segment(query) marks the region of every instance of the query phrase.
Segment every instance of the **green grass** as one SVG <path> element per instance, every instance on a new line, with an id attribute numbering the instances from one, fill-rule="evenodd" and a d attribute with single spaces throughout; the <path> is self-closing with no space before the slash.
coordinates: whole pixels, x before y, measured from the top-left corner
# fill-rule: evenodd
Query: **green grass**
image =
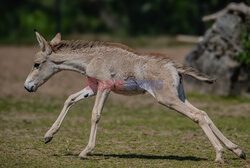
<path id="1" fill-rule="evenodd" d="M 0 167 L 86 167 L 120 167 L 197 167 L 245 167 L 249 166 L 249 160 L 245 161 L 238 158 L 231 152 L 227 150 L 224 156 L 226 164 L 219 164 L 214 162 L 215 156 L 215 152 L 205 135 L 199 127 L 190 120 L 183 116 L 160 105 L 143 105 L 133 108 L 121 103 L 107 102 L 103 111 L 102 118 L 99 125 L 97 136 L 97 142 L 94 154 L 85 160 L 80 160 L 77 156 L 84 148 L 87 144 L 90 130 L 90 126 L 91 110 L 94 102 L 94 98 L 79 103 L 70 110 L 64 121 L 60 130 L 49 144 L 43 144 L 43 136 L 56 119 L 62 107 L 64 100 L 51 97 L 49 98 L 43 98 L 22 100 L 10 98 L 0 99 Z M 250 116 L 250 112 L 248 108 L 249 100 L 244 100 L 237 98 L 229 98 L 199 95 L 188 95 L 193 103 L 205 102 L 209 105 L 201 105 L 200 108 L 206 110 L 221 131 L 230 139 L 241 147 L 245 149 L 246 155 L 249 156 L 250 141 L 250 124 L 249 120 Z M 241 110 L 237 115 L 232 115 L 235 107 Z M 222 109 L 226 109 L 225 113 Z"/>
<path id="2" fill-rule="evenodd" d="M 208 95 L 196 93 L 190 93 L 186 95 L 188 96 L 186 97 L 193 98 L 208 98 L 216 102 L 217 101 L 230 103 L 234 102 L 241 103 L 250 103 L 250 98 L 239 97 L 235 96 L 220 96 Z"/>

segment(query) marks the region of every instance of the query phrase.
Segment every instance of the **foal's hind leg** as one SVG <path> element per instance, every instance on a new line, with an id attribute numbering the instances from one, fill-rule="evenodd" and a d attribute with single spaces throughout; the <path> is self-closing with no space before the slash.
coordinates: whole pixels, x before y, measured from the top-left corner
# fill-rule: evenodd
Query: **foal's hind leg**
<path id="1" fill-rule="evenodd" d="M 193 121 L 199 124 L 200 128 L 201 127 L 215 149 L 216 151 L 216 160 L 214 161 L 223 162 L 223 160 L 222 156 L 224 152 L 224 149 L 217 138 L 214 134 L 213 132 L 206 121 L 206 113 L 196 109 L 192 108 L 186 104 L 182 101 L 180 99 L 178 96 L 178 94 L 174 88 L 170 88 L 167 86 L 165 93 L 164 91 L 160 91 L 154 90 L 155 95 L 158 102 L 163 105 L 176 111 L 188 117 Z"/>
<path id="2" fill-rule="evenodd" d="M 239 148 L 238 147 L 237 145 L 233 143 L 222 134 L 221 132 L 215 125 L 209 117 L 204 111 L 203 113 L 205 114 L 205 118 L 210 127 L 214 133 L 228 149 L 235 153 L 236 155 L 243 159 L 246 159 L 246 155 L 245 155 L 244 151 Z M 192 108 L 197 109 L 195 110 L 199 110 L 196 108 L 191 104 L 187 101 L 185 101 L 185 105 L 186 104 Z"/>

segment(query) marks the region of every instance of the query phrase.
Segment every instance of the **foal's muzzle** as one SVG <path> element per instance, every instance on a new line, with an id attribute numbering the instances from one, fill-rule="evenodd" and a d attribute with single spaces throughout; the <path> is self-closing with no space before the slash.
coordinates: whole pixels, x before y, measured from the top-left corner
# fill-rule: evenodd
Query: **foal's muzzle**
<path id="1" fill-rule="evenodd" d="M 24 84 L 24 88 L 29 92 L 35 92 L 37 88 L 33 83 L 29 83 L 27 80 Z"/>
<path id="2" fill-rule="evenodd" d="M 34 86 L 32 86 L 29 88 L 25 86 L 23 87 L 29 92 L 34 92 L 35 91 Z"/>

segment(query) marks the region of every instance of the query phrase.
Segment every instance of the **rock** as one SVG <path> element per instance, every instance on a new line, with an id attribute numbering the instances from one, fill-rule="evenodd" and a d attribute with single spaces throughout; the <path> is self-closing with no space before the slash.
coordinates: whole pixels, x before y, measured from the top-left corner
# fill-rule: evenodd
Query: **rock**
<path id="1" fill-rule="evenodd" d="M 242 35 L 244 22 L 244 18 L 242 16 L 230 13 L 225 13 L 217 18 L 212 28 L 208 29 L 204 36 L 203 40 L 199 43 L 196 46 L 186 57 L 185 60 L 184 65 L 193 67 L 206 74 L 217 79 L 216 83 L 211 85 L 186 77 L 187 86 L 187 90 L 193 92 L 198 92 L 220 95 L 224 96 L 235 95 L 241 95 L 250 96 L 250 80 L 249 69 L 239 63 L 236 58 L 243 48 L 242 45 Z"/>

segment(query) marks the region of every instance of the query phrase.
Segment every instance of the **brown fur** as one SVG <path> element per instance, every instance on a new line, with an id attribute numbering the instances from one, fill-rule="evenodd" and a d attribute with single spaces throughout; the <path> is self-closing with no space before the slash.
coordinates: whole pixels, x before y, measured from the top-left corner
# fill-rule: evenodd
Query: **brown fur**
<path id="1" fill-rule="evenodd" d="M 78 40 L 72 41 L 62 40 L 59 44 L 55 45 L 49 45 L 51 46 L 53 51 L 56 52 L 63 49 L 68 48 L 72 50 L 74 50 L 86 48 L 91 48 L 103 46 L 112 47 L 117 47 L 133 53 L 137 55 L 144 56 L 150 56 L 159 58 L 164 59 L 171 59 L 166 55 L 161 53 L 149 52 L 140 52 L 133 49 L 125 45 L 118 43 L 105 42 L 95 41 L 88 41 Z"/>
<path id="2" fill-rule="evenodd" d="M 204 74 L 193 68 L 189 67 L 184 67 L 181 65 L 176 63 L 172 60 L 165 54 L 160 53 L 148 52 L 139 52 L 125 45 L 118 43 L 103 42 L 95 41 L 97 42 L 91 41 L 81 41 L 83 40 L 72 41 L 62 40 L 59 44 L 55 45 L 50 45 L 53 51 L 56 52 L 63 49 L 68 48 L 71 50 L 74 50 L 87 48 L 91 48 L 103 46 L 112 47 L 117 47 L 127 51 L 135 54 L 139 56 L 150 56 L 159 59 L 159 61 L 169 61 L 173 63 L 179 73 L 190 76 L 198 80 L 203 81 L 209 83 L 214 83 L 215 81 L 215 79 L 211 79 L 210 77 L 205 74 Z"/>

